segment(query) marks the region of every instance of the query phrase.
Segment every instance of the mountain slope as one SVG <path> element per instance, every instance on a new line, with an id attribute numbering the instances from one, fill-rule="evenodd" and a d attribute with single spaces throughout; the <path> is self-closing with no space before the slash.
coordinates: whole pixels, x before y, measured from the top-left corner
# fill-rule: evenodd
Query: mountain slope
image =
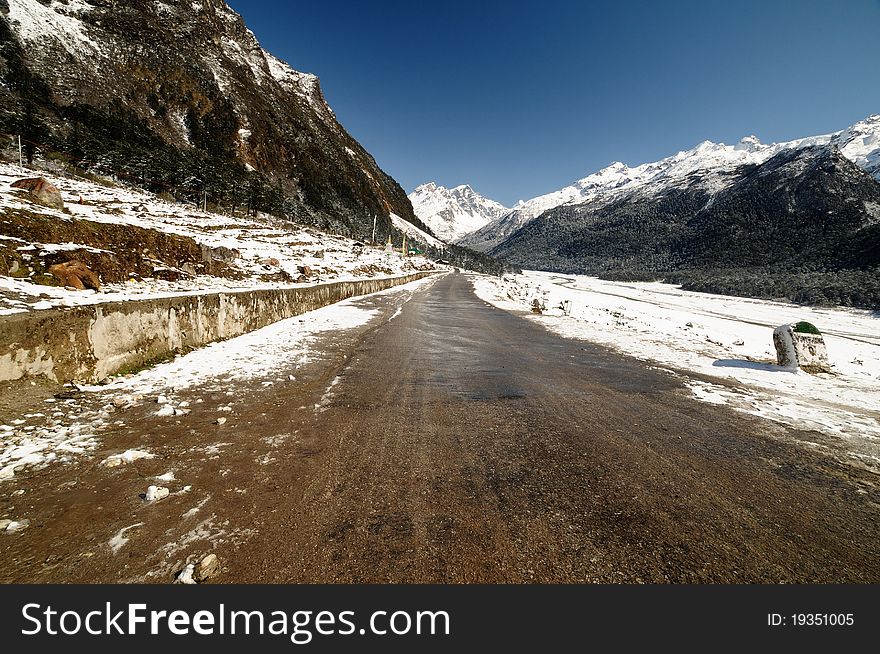
<path id="1" fill-rule="evenodd" d="M 801 148 L 811 145 L 834 145 L 845 156 L 880 180 L 880 115 L 874 115 L 840 132 L 775 144 L 762 144 L 755 136 L 748 136 L 733 146 L 706 141 L 693 148 L 658 161 L 631 168 L 619 162 L 555 192 L 521 203 L 504 216 L 462 239 L 461 243 L 485 251 L 497 246 L 516 231 L 549 209 L 561 206 L 587 203 L 606 204 L 625 198 L 654 197 L 668 191 L 698 185 L 711 195 L 727 187 L 738 178 L 737 170 L 744 166 L 761 164 L 782 151 Z"/>
<path id="2" fill-rule="evenodd" d="M 463 185 L 448 189 L 431 181 L 418 187 L 408 196 L 412 203 L 416 216 L 420 219 L 441 239 L 447 242 L 453 242 L 493 221 L 509 211 L 506 207 L 497 202 L 484 197 L 467 185 Z"/>
<path id="3" fill-rule="evenodd" d="M 379 237 L 391 232 L 391 212 L 421 227 L 403 190 L 341 126 L 323 97 L 317 77 L 296 71 L 263 50 L 240 16 L 220 0 L 185 0 L 110 2 L 98 0 L 0 0 L 0 132 L 24 137 L 28 158 L 41 155 L 64 158 L 69 164 L 131 180 L 154 191 L 165 191 L 179 198 L 198 200 L 207 192 L 209 201 L 228 207 L 263 211 L 360 237 L 371 233 L 373 214 L 378 216 Z"/>
<path id="4" fill-rule="evenodd" d="M 839 271 L 862 271 L 854 277 L 862 287 L 840 302 L 869 306 L 880 302 L 880 184 L 830 144 L 783 150 L 762 164 L 740 167 L 729 185 L 713 193 L 705 186 L 705 178 L 694 178 L 687 186 L 667 189 L 655 195 L 637 194 L 610 202 L 560 206 L 543 213 L 490 252 L 522 267 L 625 278 L 673 279 L 686 282 L 694 279 L 725 278 L 726 291 L 749 295 L 757 292 L 753 279 L 796 272 L 822 275 Z M 794 289 L 780 292 L 782 296 L 794 293 Z"/>

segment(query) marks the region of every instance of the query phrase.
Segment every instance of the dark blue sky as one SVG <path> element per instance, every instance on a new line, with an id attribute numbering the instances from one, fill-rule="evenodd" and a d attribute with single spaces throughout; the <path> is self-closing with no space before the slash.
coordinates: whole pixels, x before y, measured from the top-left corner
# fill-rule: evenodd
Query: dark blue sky
<path id="1" fill-rule="evenodd" d="M 616 160 L 634 165 L 666 156 L 707 139 L 731 143 L 752 132 L 766 142 L 835 131 L 880 110 L 880 0 L 783 0 L 579 1 L 539 0 L 532 2 L 362 0 L 358 2 L 315 0 L 230 0 L 266 48 L 299 70 L 319 74 L 325 95 L 343 124 L 408 191 L 430 179 L 448 186 L 469 182 L 477 191 L 507 204 L 557 189 Z"/>

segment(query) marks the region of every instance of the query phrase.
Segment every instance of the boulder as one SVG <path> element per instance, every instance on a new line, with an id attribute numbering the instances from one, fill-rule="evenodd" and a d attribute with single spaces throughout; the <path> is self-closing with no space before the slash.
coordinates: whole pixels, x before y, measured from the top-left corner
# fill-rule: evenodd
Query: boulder
<path id="1" fill-rule="evenodd" d="M 202 583 L 215 576 L 220 572 L 220 566 L 218 558 L 215 554 L 210 554 L 206 556 L 195 566 L 193 576 L 194 580 L 199 583 Z"/>
<path id="2" fill-rule="evenodd" d="M 64 203 L 58 188 L 43 177 L 33 178 L 21 179 L 11 184 L 13 188 L 21 189 L 26 191 L 29 198 L 41 204 L 60 210 L 64 210 Z"/>
<path id="3" fill-rule="evenodd" d="M 202 254 L 203 262 L 210 263 L 215 261 L 229 264 L 240 258 L 241 254 L 239 250 L 223 246 L 213 247 L 202 245 Z"/>
<path id="4" fill-rule="evenodd" d="M 780 366 L 792 368 L 800 368 L 812 372 L 829 372 L 830 368 L 826 345 L 820 331 L 813 325 L 807 322 L 800 322 L 780 326 L 774 331 L 773 338 L 777 354 L 777 361 Z"/>
<path id="5" fill-rule="evenodd" d="M 58 280 L 63 287 L 69 287 L 79 290 L 84 290 L 88 288 L 96 290 L 100 290 L 100 282 L 97 274 L 92 271 L 83 263 L 77 260 L 75 260 L 51 266 L 47 271 Z"/>
<path id="6" fill-rule="evenodd" d="M 313 273 L 312 269 L 308 266 L 306 265 L 302 265 L 304 266 L 298 266 L 298 272 L 302 275 L 306 277 L 310 277 Z"/>

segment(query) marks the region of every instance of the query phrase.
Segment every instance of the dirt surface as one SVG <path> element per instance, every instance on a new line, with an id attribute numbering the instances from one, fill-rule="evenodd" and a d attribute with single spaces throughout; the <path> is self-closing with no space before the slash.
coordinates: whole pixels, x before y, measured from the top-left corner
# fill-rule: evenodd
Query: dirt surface
<path id="1" fill-rule="evenodd" d="M 104 435 L 104 450 L 75 464 L 22 474 L 0 486 L 0 516 L 30 518 L 27 530 L 0 538 L 0 582 L 170 581 L 182 566 L 212 552 L 221 559 L 219 582 L 878 582 L 880 575 L 880 497 L 876 476 L 796 446 L 780 426 L 689 398 L 681 378 L 590 344 L 561 338 L 477 299 L 464 275 L 449 275 L 420 291 L 397 313 L 399 297 L 367 297 L 359 301 L 383 310 L 368 326 L 327 336 L 324 358 L 296 371 L 297 382 L 190 393 L 203 402 L 189 415 L 161 421 L 147 405 L 124 410 L 120 425 Z M 116 468 L 99 467 L 102 457 L 131 447 L 146 448 L 160 456 Z M 159 475 L 174 470 L 171 497 L 148 505 L 137 496 Z M 124 541 L 114 554 L 110 540 L 125 527 Z M 229 416 L 226 425 L 215 424 L 218 415 Z"/>
<path id="2" fill-rule="evenodd" d="M 35 380 L 23 379 L 12 381 L 0 381 L 0 424 L 7 424 L 27 413 L 41 411 L 45 409 L 44 401 L 48 398 L 53 398 L 56 393 L 63 393 L 65 389 L 61 385 L 41 377 Z M 0 496 L 4 490 L 0 485 Z"/>

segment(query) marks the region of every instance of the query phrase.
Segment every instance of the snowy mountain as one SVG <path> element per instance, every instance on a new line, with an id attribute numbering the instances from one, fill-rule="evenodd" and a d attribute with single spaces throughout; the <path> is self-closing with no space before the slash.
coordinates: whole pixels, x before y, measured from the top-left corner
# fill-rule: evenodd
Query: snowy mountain
<path id="1" fill-rule="evenodd" d="M 431 182 L 417 187 L 408 197 L 412 203 L 415 214 L 441 239 L 448 242 L 453 242 L 497 219 L 510 210 L 497 202 L 484 197 L 475 191 L 468 184 L 449 189 Z"/>
<path id="2" fill-rule="evenodd" d="M 245 208 L 364 238 L 371 234 L 374 215 L 378 216 L 378 237 L 391 233 L 391 212 L 422 228 L 403 189 L 379 168 L 372 156 L 341 126 L 323 96 L 317 76 L 299 72 L 265 51 L 240 16 L 221 0 L 164 0 L 160 2 L 109 2 L 102 0 L 0 0 L 0 135 L 22 135 L 28 160 L 51 157 L 185 200 L 200 201 L 206 191 L 209 201 L 227 208 Z M 8 148 L 9 138 L 2 138 L 0 148 Z"/>
<path id="3" fill-rule="evenodd" d="M 799 302 L 841 304 L 871 309 L 880 309 L 880 182 L 843 154 L 836 144 L 853 146 L 852 140 L 833 139 L 799 148 L 784 148 L 762 164 L 748 165 L 726 175 L 708 170 L 683 178 L 679 185 L 644 186 L 614 200 L 561 205 L 543 212 L 489 252 L 522 268 L 592 275 L 625 280 L 663 280 L 686 285 L 689 289 L 773 299 L 786 298 Z"/>
<path id="4" fill-rule="evenodd" d="M 661 160 L 631 168 L 619 161 L 560 190 L 520 203 L 509 212 L 461 240 L 461 244 L 487 251 L 500 244 L 522 227 L 545 212 L 556 207 L 589 203 L 598 206 L 626 198 L 651 198 L 675 189 L 698 188 L 712 195 L 728 187 L 738 179 L 737 171 L 744 166 L 761 164 L 783 151 L 817 145 L 833 145 L 848 159 L 880 180 L 880 115 L 874 115 L 840 132 L 775 144 L 763 144 L 754 136 L 747 136 L 734 146 L 705 141 L 694 148 Z"/>

